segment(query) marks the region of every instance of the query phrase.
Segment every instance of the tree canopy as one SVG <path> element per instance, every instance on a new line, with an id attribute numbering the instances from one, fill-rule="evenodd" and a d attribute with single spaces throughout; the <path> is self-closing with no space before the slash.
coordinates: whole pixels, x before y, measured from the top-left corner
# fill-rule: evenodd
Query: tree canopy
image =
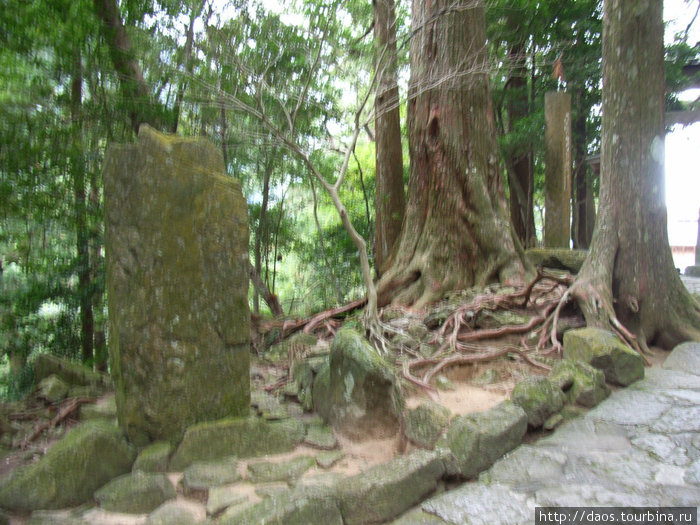
<path id="1" fill-rule="evenodd" d="M 250 226 L 251 309 L 259 315 L 282 314 L 296 318 L 366 296 L 380 272 L 389 273 L 379 284 L 380 302 L 399 298 L 402 303 L 422 306 L 455 288 L 525 277 L 529 269 L 521 249 L 540 243 L 544 200 L 544 92 L 561 87 L 573 95 L 574 220 L 573 245 L 588 248 L 601 183 L 585 161 L 601 147 L 602 5 L 599 1 L 555 2 L 505 0 L 438 2 L 306 0 L 279 9 L 269 2 L 232 0 L 92 0 L 7 0 L 0 16 L 0 326 L 4 364 L 13 368 L 0 387 L 4 396 L 16 391 L 27 360 L 39 352 L 57 352 L 105 369 L 108 336 L 104 283 L 101 165 L 107 143 L 133 141 L 139 125 L 147 121 L 163 131 L 207 137 L 222 148 L 227 173 L 240 179 L 248 202 Z M 685 31 L 665 53 L 665 107 L 689 110 L 674 95 L 692 82 L 682 68 L 700 55 Z M 395 221 L 398 212 L 382 210 L 387 199 L 387 164 L 392 172 L 391 192 L 408 195 L 407 219 Z M 459 193 L 461 214 L 451 224 L 426 210 L 430 195 L 438 208 Z M 404 228 L 393 250 L 381 234 L 391 219 Z M 451 157 L 454 176 L 424 177 Z M 485 173 L 477 187 L 459 182 L 467 169 Z M 480 40 L 462 41 L 465 22 Z M 447 101 L 461 89 L 461 104 L 448 105 Z M 389 116 L 393 127 L 391 142 L 386 140 Z M 422 75 L 425 67 L 433 68 L 434 77 Z M 450 126 L 460 129 L 454 134 L 442 134 Z M 417 227 L 427 225 L 424 240 Z M 383 266 L 375 268 L 375 253 Z"/>

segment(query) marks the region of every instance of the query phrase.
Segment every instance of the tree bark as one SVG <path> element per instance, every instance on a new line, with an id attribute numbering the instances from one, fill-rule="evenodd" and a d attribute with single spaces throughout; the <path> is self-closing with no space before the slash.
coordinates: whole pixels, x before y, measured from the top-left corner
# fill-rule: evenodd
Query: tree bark
<path id="1" fill-rule="evenodd" d="M 71 168 L 73 184 L 77 256 L 78 291 L 80 307 L 81 337 L 81 352 L 83 362 L 87 362 L 94 357 L 94 319 L 92 305 L 92 286 L 90 270 L 88 231 L 87 220 L 85 162 L 83 156 L 82 129 L 82 64 L 80 51 L 76 48 L 74 52 L 71 85 L 71 117 L 72 137 Z"/>
<path id="2" fill-rule="evenodd" d="M 270 309 L 274 317 L 280 317 L 285 314 L 277 296 L 278 295 L 273 294 L 263 281 L 255 267 L 249 262 L 249 276 L 256 291 L 264 300 Z"/>
<path id="3" fill-rule="evenodd" d="M 505 163 L 509 174 L 509 200 L 510 214 L 514 230 L 522 245 L 526 247 L 532 247 L 536 245 L 537 241 L 535 230 L 533 197 L 534 193 L 534 172 L 532 147 L 528 146 L 524 152 L 521 148 L 511 153 Z M 510 75 L 504 88 L 509 92 L 507 107 L 509 126 L 511 132 L 515 123 L 528 115 L 529 109 L 525 62 L 526 48 L 524 41 L 519 41 L 512 44 L 508 51 L 508 57 L 511 69 Z M 516 35 L 518 22 L 514 14 L 508 17 L 508 25 Z"/>
<path id="4" fill-rule="evenodd" d="M 595 209 L 594 198 L 586 158 L 586 124 L 587 114 L 583 110 L 581 99 L 581 93 L 577 92 L 572 96 L 578 101 L 575 105 L 578 111 L 573 121 L 574 168 L 572 176 L 573 200 L 572 234 L 573 248 L 578 249 L 586 249 L 590 246 L 595 222 Z"/>
<path id="5" fill-rule="evenodd" d="M 624 0 L 606 0 L 604 5 L 603 34 L 603 109 L 601 191 L 598 218 L 590 252 L 572 289 L 589 325 L 607 327 L 622 322 L 642 346 L 653 343 L 668 349 L 688 339 L 700 340 L 700 306 L 687 291 L 675 270 L 668 241 L 664 181 L 664 62 L 662 0 L 631 2 Z"/>
<path id="6" fill-rule="evenodd" d="M 411 45 L 411 74 L 408 110 L 409 142 L 411 165 L 406 215 L 397 247 L 391 258 L 389 268 L 378 284 L 379 304 L 393 302 L 419 308 L 441 297 L 448 291 L 495 282 L 515 282 L 524 278 L 526 270 L 521 244 L 512 233 L 506 207 L 499 167 L 488 74 L 485 13 L 482 1 L 471 1 L 464 5 L 457 5 L 447 0 L 413 0 L 413 34 Z"/>
<path id="7" fill-rule="evenodd" d="M 102 22 L 111 60 L 118 75 L 122 92 L 127 102 L 133 131 L 137 134 L 140 124 L 147 123 L 158 129 L 162 128 L 158 119 L 155 115 L 153 102 L 150 95 L 150 91 L 134 53 L 133 47 L 130 39 L 123 24 L 117 0 L 93 0 L 93 6 L 98 17 Z"/>
<path id="8" fill-rule="evenodd" d="M 394 0 L 373 0 L 374 18 L 375 54 L 377 77 L 377 90 L 375 99 L 376 175 L 375 219 L 375 268 L 377 275 L 381 275 L 384 263 L 399 236 L 405 210 L 405 203 L 403 177 L 403 161 L 399 109 L 399 93 L 397 81 L 397 62 L 396 25 Z"/>

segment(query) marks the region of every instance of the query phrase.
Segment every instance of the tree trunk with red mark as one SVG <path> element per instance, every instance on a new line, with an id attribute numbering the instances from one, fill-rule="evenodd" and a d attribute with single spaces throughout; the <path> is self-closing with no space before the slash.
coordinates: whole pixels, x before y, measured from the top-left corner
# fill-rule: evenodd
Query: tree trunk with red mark
<path id="1" fill-rule="evenodd" d="M 380 305 L 392 302 L 419 308 L 442 297 L 448 291 L 495 282 L 511 282 L 523 279 L 526 269 L 521 245 L 512 233 L 503 192 L 489 88 L 484 5 L 480 0 L 459 6 L 447 0 L 413 0 L 413 35 L 411 43 L 411 74 L 408 109 L 408 123 L 411 166 L 406 215 L 398 244 L 389 262 L 388 269 L 378 284 Z"/>

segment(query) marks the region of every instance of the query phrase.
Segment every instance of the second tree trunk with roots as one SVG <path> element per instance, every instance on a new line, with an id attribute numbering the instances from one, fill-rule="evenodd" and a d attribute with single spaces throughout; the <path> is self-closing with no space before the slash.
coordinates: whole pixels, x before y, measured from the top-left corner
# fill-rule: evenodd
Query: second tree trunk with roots
<path id="1" fill-rule="evenodd" d="M 603 43 L 603 116 L 601 190 L 598 219 L 589 255 L 571 292 L 578 301 L 589 325 L 614 328 L 625 334 L 620 322 L 635 336 L 642 347 L 652 343 L 669 348 L 683 340 L 700 339 L 700 306 L 686 290 L 675 269 L 668 241 L 664 181 L 664 62 L 662 0 L 631 2 L 624 0 L 605 0 Z"/>
<path id="2" fill-rule="evenodd" d="M 482 1 L 413 0 L 413 34 L 411 44 L 411 72 L 408 107 L 408 126 L 411 167 L 406 214 L 400 237 L 378 288 L 380 305 L 392 302 L 419 308 L 439 298 L 449 291 L 487 283 L 520 281 L 525 275 L 524 255 L 520 243 L 513 235 L 503 193 L 490 95 L 484 7 Z"/>

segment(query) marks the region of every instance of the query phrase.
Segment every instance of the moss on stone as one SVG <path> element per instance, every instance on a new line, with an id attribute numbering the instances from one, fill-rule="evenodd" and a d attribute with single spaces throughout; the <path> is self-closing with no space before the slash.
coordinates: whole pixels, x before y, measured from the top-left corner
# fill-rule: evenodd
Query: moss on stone
<path id="1" fill-rule="evenodd" d="M 549 376 L 550 380 L 562 390 L 570 403 L 576 403 L 589 408 L 595 406 L 610 395 L 610 390 L 605 381 L 605 376 L 603 372 L 582 361 L 573 361 L 566 358 L 554 364 Z"/>
<path id="2" fill-rule="evenodd" d="M 51 403 L 56 403 L 66 398 L 69 392 L 69 385 L 57 376 L 53 374 L 41 380 L 38 384 L 38 397 L 42 398 Z"/>
<path id="3" fill-rule="evenodd" d="M 170 463 L 170 469 L 176 471 L 182 470 L 196 461 L 208 461 L 230 456 L 242 458 L 288 452 L 304 439 L 305 431 L 304 425 L 296 419 L 287 419 L 279 421 L 268 421 L 255 417 L 233 418 L 198 424 L 188 428 Z"/>
<path id="4" fill-rule="evenodd" d="M 612 332 L 596 328 L 589 327 L 569 331 L 564 334 L 563 355 L 564 359 L 583 361 L 603 371 L 608 382 L 622 386 L 626 386 L 644 377 L 644 364 L 640 355 L 626 345 Z"/>
<path id="5" fill-rule="evenodd" d="M 54 509 L 77 505 L 89 500 L 96 489 L 117 476 L 129 471 L 136 455 L 135 450 L 128 445 L 119 429 L 103 421 L 83 423 L 68 433 L 66 437 L 51 448 L 37 463 L 18 469 L 2 482 L 0 489 L 0 507 L 11 510 L 28 511 L 39 509 Z"/>
<path id="6" fill-rule="evenodd" d="M 579 272 L 588 253 L 586 250 L 571 250 L 563 248 L 532 248 L 525 251 L 528 259 L 536 266 L 569 271 L 575 274 Z"/>
<path id="7" fill-rule="evenodd" d="M 185 492 L 188 493 L 206 491 L 211 487 L 229 484 L 238 481 L 241 477 L 237 469 L 238 461 L 236 457 L 228 457 L 209 462 L 195 462 L 185 469 L 182 482 Z"/>
<path id="8" fill-rule="evenodd" d="M 147 447 L 140 452 L 135 461 L 132 470 L 139 470 L 145 472 L 166 472 L 169 459 L 175 448 L 168 442 L 164 441 L 160 441 L 152 444 Z"/>
<path id="9" fill-rule="evenodd" d="M 300 456 L 287 461 L 278 463 L 268 462 L 262 462 L 250 463 L 248 466 L 248 479 L 254 483 L 265 483 L 278 481 L 293 482 L 308 470 L 316 465 L 316 459 L 310 456 Z"/>
<path id="10" fill-rule="evenodd" d="M 439 454 L 431 451 L 418 450 L 407 455 L 396 458 L 387 463 L 375 466 L 360 474 L 341 480 L 337 486 L 339 507 L 346 525 L 383 522 L 395 517 L 417 504 L 437 490 L 438 484 L 445 472 L 445 466 Z"/>
<path id="11" fill-rule="evenodd" d="M 456 466 L 461 476 L 467 479 L 473 478 L 480 472 L 491 466 L 497 459 L 520 444 L 522 439 L 526 432 L 528 419 L 524 410 L 510 401 L 505 401 L 487 411 L 454 418 L 444 440 L 440 440 L 438 447 L 448 448 L 456 461 Z"/>
<path id="12" fill-rule="evenodd" d="M 365 439 L 369 437 L 385 437 L 395 434 L 398 428 L 403 406 L 403 401 L 398 380 L 392 368 L 363 337 L 352 329 L 343 328 L 337 334 L 331 346 L 327 417 L 330 424 L 338 431 L 352 438 Z"/>
<path id="13" fill-rule="evenodd" d="M 248 304 L 248 209 L 238 181 L 225 176 L 221 152 L 206 140 L 163 135 L 147 126 L 141 126 L 137 145 L 109 147 L 104 164 L 106 277 L 109 302 L 111 368 L 115 383 L 119 422 L 132 442 L 140 446 L 155 440 L 180 441 L 186 428 L 195 423 L 248 414 L 250 401 L 249 374 L 250 318 Z"/>
<path id="14" fill-rule="evenodd" d="M 449 424 L 451 412 L 448 409 L 433 402 L 425 402 L 414 409 L 406 411 L 405 424 L 405 435 L 411 442 L 420 447 L 428 449 L 432 449 L 443 431 Z"/>
<path id="15" fill-rule="evenodd" d="M 511 397 L 512 402 L 521 407 L 527 415 L 529 426 L 535 428 L 542 426 L 545 421 L 551 416 L 559 412 L 565 404 L 566 398 L 563 392 L 547 378 L 539 377 L 531 377 L 517 384 L 513 390 Z"/>
<path id="16" fill-rule="evenodd" d="M 109 511 L 136 514 L 149 513 L 166 501 L 176 497 L 176 491 L 169 479 L 163 474 L 137 471 L 114 479 L 95 493 L 95 498 L 102 508 Z"/>
<path id="17" fill-rule="evenodd" d="M 218 520 L 219 525 L 258 525 L 262 523 L 293 525 L 343 525 L 343 520 L 332 492 L 324 487 L 304 487 L 293 491 L 289 491 L 274 498 L 268 497 L 258 504 L 238 506 L 228 510 Z"/>
<path id="18" fill-rule="evenodd" d="M 34 361 L 34 367 L 35 381 L 38 383 L 51 375 L 55 375 L 69 385 L 80 386 L 94 386 L 103 389 L 111 383 L 108 376 L 93 371 L 81 364 L 49 354 L 38 354 Z"/>

